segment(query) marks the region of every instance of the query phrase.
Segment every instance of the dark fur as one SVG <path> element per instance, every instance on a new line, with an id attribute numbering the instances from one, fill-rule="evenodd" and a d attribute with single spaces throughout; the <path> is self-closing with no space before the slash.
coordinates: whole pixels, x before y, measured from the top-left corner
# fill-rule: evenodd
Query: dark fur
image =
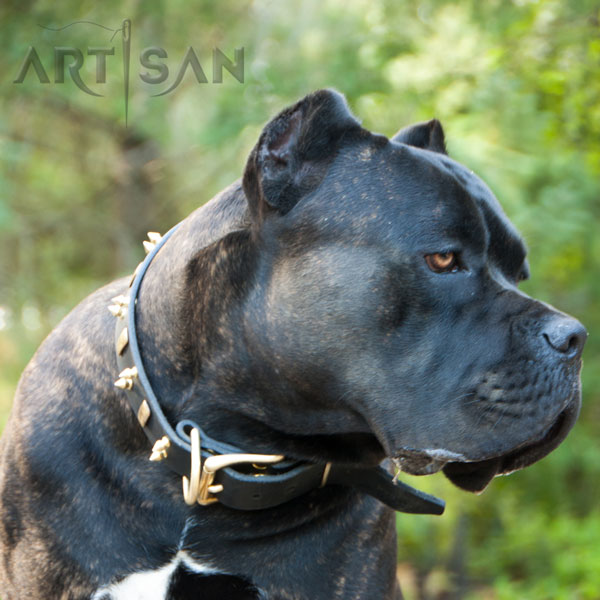
<path id="1" fill-rule="evenodd" d="M 579 412 L 579 370 L 585 331 L 577 321 L 519 292 L 516 285 L 527 272 L 523 243 L 482 181 L 446 156 L 442 126 L 435 120 L 403 130 L 392 141 L 361 128 L 338 93 L 320 90 L 280 114 L 265 129 L 250 156 L 243 179 L 190 216 L 158 254 L 144 280 L 139 301 L 139 341 L 150 380 L 171 422 L 193 418 L 213 437 L 254 452 L 274 453 L 321 462 L 338 461 L 376 465 L 386 457 L 398 457 L 406 470 L 421 474 L 442 468 L 455 483 L 471 490 L 481 490 L 495 474 L 520 468 L 544 456 L 565 437 Z M 136 572 L 161 567 L 180 550 L 218 569 L 224 575 L 196 575 L 180 567 L 171 580 L 171 598 L 396 599 L 401 596 L 395 579 L 396 543 L 393 512 L 371 498 L 344 488 L 326 487 L 270 511 L 238 512 L 219 506 L 188 508 L 182 500 L 180 480 L 165 465 L 148 462 L 149 445 L 122 393 L 112 386 L 118 372 L 113 345 L 114 320 L 106 309 L 110 299 L 127 288 L 122 279 L 89 296 L 50 334 L 23 374 L 2 442 L 0 493 L 2 557 L 0 575 L 2 598 L 88 598 L 97 588 Z M 465 267 L 456 273 L 436 274 L 428 270 L 423 255 L 459 250 Z M 453 459 L 426 452 L 432 448 L 463 456 Z"/>

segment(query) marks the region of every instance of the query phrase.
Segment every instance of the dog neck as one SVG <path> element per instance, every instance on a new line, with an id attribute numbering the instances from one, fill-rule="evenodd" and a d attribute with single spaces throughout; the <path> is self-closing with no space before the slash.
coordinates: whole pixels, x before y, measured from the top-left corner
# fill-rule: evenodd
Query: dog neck
<path id="1" fill-rule="evenodd" d="M 281 453 L 294 458 L 318 462 L 337 461 L 368 466 L 376 466 L 384 457 L 380 446 L 362 419 L 343 409 L 330 407 L 305 392 L 300 393 L 278 375 L 275 368 L 252 355 L 245 337 L 242 306 L 251 292 L 256 273 L 261 267 L 248 216 L 245 197 L 238 181 L 183 222 L 167 244 L 162 247 L 145 275 L 137 307 L 139 344 L 148 376 L 169 421 L 175 423 L 185 419 L 196 421 L 213 437 L 252 452 Z M 306 410 L 307 405 L 320 407 L 318 411 Z M 161 314 L 160 322 L 154 317 Z"/>

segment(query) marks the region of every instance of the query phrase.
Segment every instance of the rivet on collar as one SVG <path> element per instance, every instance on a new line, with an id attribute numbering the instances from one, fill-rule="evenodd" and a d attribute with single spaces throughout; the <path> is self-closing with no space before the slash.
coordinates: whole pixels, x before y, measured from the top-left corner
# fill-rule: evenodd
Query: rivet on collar
<path id="1" fill-rule="evenodd" d="M 119 356 L 122 356 L 129 343 L 128 328 L 124 327 L 118 337 L 116 344 L 116 349 Z"/>
<path id="2" fill-rule="evenodd" d="M 151 410 L 148 403 L 145 398 L 142 403 L 141 403 L 137 412 L 137 418 L 139 423 L 141 427 L 145 427 L 151 415 Z"/>

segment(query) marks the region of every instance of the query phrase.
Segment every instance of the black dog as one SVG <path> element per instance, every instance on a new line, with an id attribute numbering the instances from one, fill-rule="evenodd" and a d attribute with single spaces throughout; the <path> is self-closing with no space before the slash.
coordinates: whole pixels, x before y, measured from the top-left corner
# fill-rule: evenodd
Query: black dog
<path id="1" fill-rule="evenodd" d="M 243 178 L 183 222 L 166 240 L 151 236 L 149 257 L 133 282 L 118 280 L 84 300 L 49 336 L 24 372 L 1 446 L 1 589 L 2 599 L 307 599 L 400 599 L 395 576 L 396 544 L 393 510 L 381 503 L 412 512 L 439 512 L 435 500 L 396 485 L 378 465 L 388 456 L 404 471 L 421 475 L 442 469 L 455 484 L 472 491 L 482 490 L 494 476 L 520 469 L 545 456 L 563 440 L 577 419 L 580 403 L 579 372 L 586 331 L 578 321 L 518 291 L 517 284 L 529 275 L 524 245 L 487 187 L 472 173 L 446 156 L 442 128 L 436 120 L 403 130 L 391 139 L 363 130 L 337 92 L 319 90 L 284 111 L 266 126 L 248 161 Z M 186 474 L 186 502 L 182 497 L 180 474 Z"/>

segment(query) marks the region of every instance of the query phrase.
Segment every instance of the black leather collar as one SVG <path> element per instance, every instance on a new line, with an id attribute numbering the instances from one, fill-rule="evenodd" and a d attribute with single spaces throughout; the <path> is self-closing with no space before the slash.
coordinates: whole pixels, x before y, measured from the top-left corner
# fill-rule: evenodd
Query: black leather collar
<path id="1" fill-rule="evenodd" d="M 128 295 L 115 297 L 109 309 L 116 318 L 115 343 L 120 374 L 115 386 L 125 391 L 130 405 L 153 447 L 150 460 L 163 462 L 176 473 L 184 478 L 184 496 L 189 504 L 199 503 L 205 505 L 217 502 L 234 509 L 245 510 L 265 509 L 280 505 L 326 485 L 350 486 L 377 499 L 399 512 L 442 515 L 445 505 L 444 501 L 399 482 L 383 467 L 361 468 L 329 463 L 311 463 L 286 460 L 282 457 L 271 457 L 263 455 L 246 455 L 240 448 L 210 438 L 196 422 L 182 421 L 174 428 L 165 417 L 145 371 L 136 334 L 136 303 L 144 275 L 153 259 L 177 228 L 178 224 L 161 238 L 159 234 L 150 233 L 148 242 L 143 243 L 149 254 L 134 272 Z M 191 433 L 196 428 L 199 442 L 192 443 Z M 199 491 L 190 492 L 190 485 Z"/>

